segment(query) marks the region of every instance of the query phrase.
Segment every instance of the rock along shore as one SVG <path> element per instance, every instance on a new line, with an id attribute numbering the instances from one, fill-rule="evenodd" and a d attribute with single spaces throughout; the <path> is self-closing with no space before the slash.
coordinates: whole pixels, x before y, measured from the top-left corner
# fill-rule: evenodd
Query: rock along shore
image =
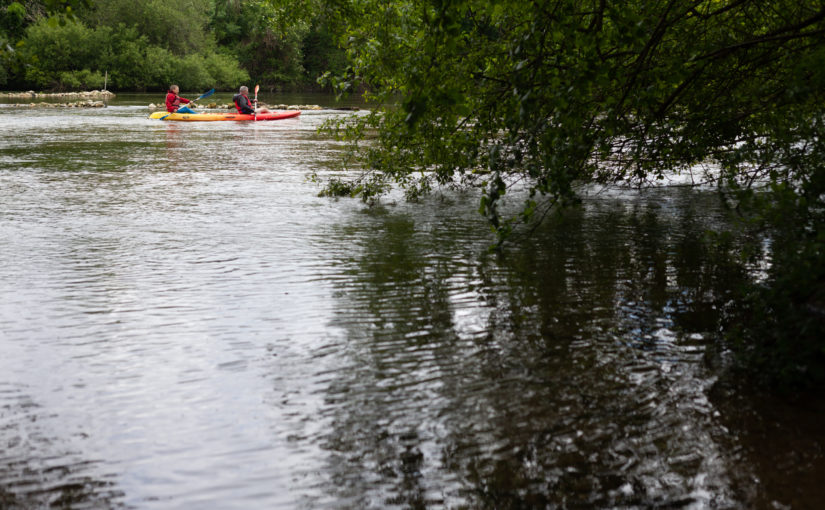
<path id="1" fill-rule="evenodd" d="M 81 101 L 62 103 L 47 103 L 43 102 L 39 103 L 19 104 L 14 106 L 20 107 L 43 108 L 102 108 L 107 105 L 102 101 L 94 101 L 88 100 L 86 101 Z"/>
<path id="2" fill-rule="evenodd" d="M 71 98 L 77 97 L 82 98 L 98 98 L 109 99 L 115 97 L 115 94 L 107 90 L 96 90 L 80 92 L 58 92 L 54 93 L 48 92 L 36 92 L 32 90 L 24 92 L 0 92 L 0 97 L 13 98 Z"/>

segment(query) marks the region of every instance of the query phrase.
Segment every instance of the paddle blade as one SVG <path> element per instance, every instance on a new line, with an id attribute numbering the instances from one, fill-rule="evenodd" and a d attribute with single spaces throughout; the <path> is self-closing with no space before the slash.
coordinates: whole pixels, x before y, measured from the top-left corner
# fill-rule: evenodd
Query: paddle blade
<path id="1" fill-rule="evenodd" d="M 257 83 L 254 90 L 254 115 L 253 120 L 257 121 L 257 97 L 260 86 Z"/>
<path id="2" fill-rule="evenodd" d="M 203 94 L 193 101 L 195 101 L 195 102 L 201 99 L 211 96 L 215 91 L 215 89 L 214 88 L 209 91 Z"/>

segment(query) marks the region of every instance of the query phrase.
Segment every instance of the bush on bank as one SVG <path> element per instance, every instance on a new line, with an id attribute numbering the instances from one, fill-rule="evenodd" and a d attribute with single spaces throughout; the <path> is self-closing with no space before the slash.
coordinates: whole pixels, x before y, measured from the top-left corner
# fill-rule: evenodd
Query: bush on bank
<path id="1" fill-rule="evenodd" d="M 177 56 L 166 49 L 149 43 L 148 38 L 138 33 L 137 29 L 120 24 L 114 27 L 105 26 L 90 28 L 80 22 L 70 22 L 57 26 L 44 18 L 27 28 L 20 50 L 21 56 L 27 63 L 20 88 L 67 90 L 101 88 L 108 72 L 108 86 L 117 89 L 143 90 L 165 88 L 170 83 L 178 83 L 183 88 L 193 90 L 215 87 L 230 89 L 249 80 L 249 76 L 232 56 L 213 51 Z"/>
<path id="2" fill-rule="evenodd" d="M 825 209 L 821 206 L 825 195 L 825 172 L 820 168 L 794 183 L 774 184 L 770 193 L 740 194 L 744 209 L 753 213 L 750 218 L 756 232 L 754 242 L 768 245 L 769 257 L 753 261 L 764 267 L 764 278 L 751 280 L 740 288 L 738 299 L 728 304 L 722 326 L 726 337 L 740 362 L 738 367 L 760 383 L 784 389 L 817 388 L 825 387 L 825 277 Z M 819 140 L 811 144 L 818 147 L 819 156 L 825 156 L 825 145 Z M 757 247 L 752 253 L 760 252 Z"/>

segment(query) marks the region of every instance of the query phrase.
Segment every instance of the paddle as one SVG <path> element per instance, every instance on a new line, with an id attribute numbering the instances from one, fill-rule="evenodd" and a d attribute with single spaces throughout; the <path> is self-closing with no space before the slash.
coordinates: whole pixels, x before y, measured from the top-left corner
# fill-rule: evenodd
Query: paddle
<path id="1" fill-rule="evenodd" d="M 197 98 L 194 100 L 190 101 L 190 103 L 193 103 L 198 101 L 203 98 L 211 96 L 215 92 L 214 88 L 209 91 L 201 95 Z M 170 115 L 176 112 L 171 112 L 166 115 L 160 118 L 160 120 L 163 120 Z"/>
<path id="2" fill-rule="evenodd" d="M 257 121 L 257 97 L 259 89 L 259 85 L 257 84 L 256 84 L 254 92 L 254 96 L 253 105 L 254 115 L 253 120 Z"/>

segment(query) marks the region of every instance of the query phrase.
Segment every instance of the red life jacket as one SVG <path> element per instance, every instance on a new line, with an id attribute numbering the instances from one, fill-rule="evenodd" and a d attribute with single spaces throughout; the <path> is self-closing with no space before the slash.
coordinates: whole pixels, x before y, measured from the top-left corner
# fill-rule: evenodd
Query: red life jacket
<path id="1" fill-rule="evenodd" d="M 238 113 L 245 114 L 250 114 L 254 113 L 254 109 L 252 106 L 251 102 L 246 94 L 236 94 L 233 98 Z"/>
<path id="2" fill-rule="evenodd" d="M 190 100 L 183 98 L 179 96 L 175 93 L 169 90 L 166 97 L 166 108 L 169 113 L 174 112 L 177 110 L 181 103 L 189 103 Z"/>

